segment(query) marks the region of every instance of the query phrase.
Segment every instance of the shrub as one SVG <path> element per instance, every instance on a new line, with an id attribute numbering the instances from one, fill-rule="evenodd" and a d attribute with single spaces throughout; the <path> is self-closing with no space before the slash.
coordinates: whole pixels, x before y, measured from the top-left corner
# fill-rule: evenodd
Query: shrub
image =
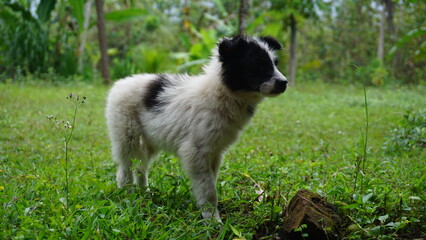
<path id="1" fill-rule="evenodd" d="M 364 66 L 358 66 L 353 74 L 354 78 L 353 81 L 355 82 L 361 80 L 369 80 L 364 83 L 364 84 L 377 86 L 384 85 L 387 81 L 385 80 L 388 80 L 389 76 L 387 69 L 377 60 L 372 60 L 368 65 Z"/>
<path id="2" fill-rule="evenodd" d="M 391 132 L 390 136 L 388 140 L 385 144 L 385 148 L 390 152 L 395 151 L 409 151 L 417 149 L 422 149 L 426 147 L 426 108 L 418 111 L 408 112 L 405 114 L 403 119 L 400 124 L 400 125 L 390 131 Z"/>

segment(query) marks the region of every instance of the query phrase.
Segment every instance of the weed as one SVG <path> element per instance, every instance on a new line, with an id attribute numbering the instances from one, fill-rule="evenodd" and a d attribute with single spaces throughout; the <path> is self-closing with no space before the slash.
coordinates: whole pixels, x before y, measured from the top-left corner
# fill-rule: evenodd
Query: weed
<path id="1" fill-rule="evenodd" d="M 69 166 L 69 150 L 70 142 L 73 136 L 74 131 L 76 126 L 76 121 L 78 108 L 87 101 L 85 95 L 81 98 L 77 95 L 71 93 L 65 98 L 70 101 L 73 107 L 73 111 L 71 123 L 65 120 L 59 120 L 51 114 L 46 116 L 53 126 L 56 131 L 61 135 L 64 146 L 64 154 L 63 161 L 64 159 L 65 182 L 65 198 L 63 202 L 67 210 L 69 206 L 70 185 Z"/>
<path id="2" fill-rule="evenodd" d="M 357 155 L 356 158 L 356 170 L 354 182 L 354 194 L 357 188 L 358 178 L 359 174 L 361 174 L 361 194 L 363 191 L 363 182 L 365 171 L 365 163 L 367 159 L 367 148 L 368 142 L 369 122 L 368 105 L 366 88 L 364 84 L 363 90 L 364 96 L 365 123 L 365 129 L 364 127 L 365 132 L 363 131 L 361 127 L 360 126 L 361 138 L 362 155 Z"/>

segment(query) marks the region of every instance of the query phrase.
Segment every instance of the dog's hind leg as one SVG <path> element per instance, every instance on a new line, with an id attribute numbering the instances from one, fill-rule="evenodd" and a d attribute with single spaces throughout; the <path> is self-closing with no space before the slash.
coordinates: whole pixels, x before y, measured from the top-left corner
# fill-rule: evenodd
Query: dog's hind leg
<path id="1" fill-rule="evenodd" d="M 146 142 L 141 138 L 140 140 L 140 144 L 139 148 L 135 151 L 136 165 L 133 171 L 133 175 L 135 180 L 135 183 L 138 187 L 143 188 L 148 186 L 148 173 L 151 161 L 156 154 L 156 150 L 155 150 Z"/>
<path id="2" fill-rule="evenodd" d="M 113 142 L 112 151 L 112 156 L 113 154 L 115 160 L 118 164 L 118 168 L 116 176 L 117 183 L 120 188 L 126 185 L 128 185 L 132 183 L 132 171 L 131 173 L 132 164 L 131 157 L 132 153 L 129 144 L 125 142 L 111 141 Z"/>
<path id="3" fill-rule="evenodd" d="M 116 176 L 117 183 L 120 188 L 124 186 L 132 183 L 132 162 L 131 158 L 134 157 L 134 151 L 138 145 L 139 141 L 139 135 L 135 132 L 134 124 L 130 118 L 124 115 L 113 115 L 108 117 L 108 124 L 109 130 L 112 146 L 112 154 L 113 158 L 118 164 L 118 168 Z"/>

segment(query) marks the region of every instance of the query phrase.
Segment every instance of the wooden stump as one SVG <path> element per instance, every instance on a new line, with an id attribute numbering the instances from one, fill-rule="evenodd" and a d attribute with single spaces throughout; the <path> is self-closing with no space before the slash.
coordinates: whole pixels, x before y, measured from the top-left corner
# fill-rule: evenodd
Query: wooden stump
<path id="1" fill-rule="evenodd" d="M 289 203 L 284 212 L 284 219 L 281 231 L 281 235 L 282 239 L 293 240 L 303 239 L 304 240 L 310 239 L 321 240 L 338 240 L 338 228 L 341 222 L 341 218 L 338 213 L 336 207 L 317 194 L 306 190 L 299 190 Z"/>

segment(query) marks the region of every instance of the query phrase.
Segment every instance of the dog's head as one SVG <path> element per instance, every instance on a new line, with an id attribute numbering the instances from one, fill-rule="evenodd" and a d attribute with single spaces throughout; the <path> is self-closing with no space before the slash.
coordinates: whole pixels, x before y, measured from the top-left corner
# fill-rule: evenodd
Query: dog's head
<path id="1" fill-rule="evenodd" d="M 234 36 L 236 37 L 222 39 L 218 44 L 218 48 L 219 60 L 222 66 L 222 79 L 225 85 L 232 91 L 239 91 L 254 92 L 264 96 L 274 96 L 283 93 L 287 86 L 287 80 L 279 71 L 276 66 L 278 62 L 274 52 L 281 49 L 281 45 L 278 41 L 271 37 L 260 37 Z"/>

